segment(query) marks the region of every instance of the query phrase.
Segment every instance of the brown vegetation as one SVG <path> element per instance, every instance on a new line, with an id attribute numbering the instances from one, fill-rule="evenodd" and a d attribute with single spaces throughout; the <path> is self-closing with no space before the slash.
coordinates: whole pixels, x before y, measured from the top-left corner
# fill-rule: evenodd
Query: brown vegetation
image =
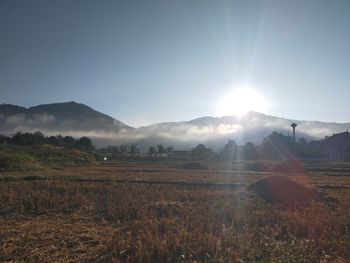
<path id="1" fill-rule="evenodd" d="M 278 173 L 297 174 L 304 174 L 305 172 L 304 166 L 303 165 L 299 160 L 293 159 L 289 159 L 285 161 L 278 164 L 274 165 L 268 169 L 269 172 Z"/>
<path id="2" fill-rule="evenodd" d="M 285 208 L 277 204 L 266 202 L 255 195 L 240 189 L 211 188 L 206 185 L 200 186 L 130 183 L 65 181 L 64 175 L 70 178 L 101 178 L 105 176 L 113 178 L 145 178 L 149 180 L 163 176 L 163 180 L 177 181 L 177 177 L 191 179 L 192 173 L 183 171 L 166 173 L 162 164 L 140 164 L 122 163 L 115 167 L 77 168 L 51 171 L 45 181 L 24 181 L 19 178 L 23 173 L 12 173 L 7 176 L 18 177 L 17 181 L 0 181 L 0 261 L 31 262 L 279 262 L 345 262 L 350 256 L 350 223 L 349 219 L 350 203 L 350 189 L 345 188 L 338 190 L 326 189 L 327 194 L 338 199 L 338 204 L 319 202 L 312 202 L 301 209 L 295 208 Z M 258 175 L 252 176 L 231 172 L 229 180 L 229 173 L 219 173 L 214 181 L 245 181 L 250 184 Z M 213 171 L 194 172 L 196 180 L 209 180 L 210 176 L 216 176 Z M 329 182 L 337 183 L 337 177 L 329 177 Z M 298 177 L 292 177 L 299 181 L 303 180 Z M 164 172 L 157 173 L 157 168 Z"/>

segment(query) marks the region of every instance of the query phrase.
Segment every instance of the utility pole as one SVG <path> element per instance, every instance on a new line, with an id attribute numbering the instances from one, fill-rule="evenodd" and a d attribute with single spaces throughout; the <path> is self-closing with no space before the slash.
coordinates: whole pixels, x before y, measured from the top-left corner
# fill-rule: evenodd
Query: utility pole
<path id="1" fill-rule="evenodd" d="M 208 143 L 209 145 L 208 144 L 209 148 L 208 146 L 209 150 L 211 147 L 211 125 L 209 125 L 208 130 L 209 128 L 208 135 Z"/>
<path id="2" fill-rule="evenodd" d="M 293 131 L 293 138 L 294 144 L 296 142 L 295 129 L 297 126 L 297 124 L 296 123 L 292 123 L 290 126 L 292 127 Z"/>

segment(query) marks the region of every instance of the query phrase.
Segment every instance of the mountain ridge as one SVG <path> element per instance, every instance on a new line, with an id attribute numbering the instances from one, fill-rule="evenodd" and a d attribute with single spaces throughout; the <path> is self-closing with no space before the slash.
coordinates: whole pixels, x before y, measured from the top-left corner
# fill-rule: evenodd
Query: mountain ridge
<path id="1" fill-rule="evenodd" d="M 38 114 L 43 114 L 43 113 L 55 115 L 60 115 L 61 118 L 65 118 L 67 119 L 71 117 L 73 111 L 80 114 L 79 118 L 84 119 L 81 117 L 87 117 L 84 115 L 89 114 L 89 117 L 100 118 L 104 118 L 109 121 L 116 121 L 121 122 L 106 114 L 99 112 L 88 106 L 84 104 L 73 101 L 66 102 L 62 102 L 47 104 L 42 104 L 34 106 L 29 107 L 25 107 L 12 104 L 0 104 L 0 112 L 4 113 L 4 111 L 11 112 L 16 114 L 23 113 L 31 115 Z"/>
<path id="2" fill-rule="evenodd" d="M 32 131 L 39 130 L 48 135 L 58 134 L 69 135 L 76 137 L 83 136 L 90 136 L 96 145 L 105 146 L 110 144 L 135 143 L 145 147 L 157 143 L 171 144 L 181 149 L 190 148 L 199 143 L 209 144 L 212 148 L 219 148 L 229 139 L 233 139 L 242 144 L 248 142 L 259 143 L 273 131 L 281 132 L 285 134 L 291 133 L 290 123 L 294 122 L 298 123 L 297 132 L 297 139 L 303 137 L 310 140 L 323 138 L 325 136 L 344 131 L 350 129 L 350 123 L 343 123 L 299 120 L 283 118 L 252 111 L 240 117 L 234 115 L 221 117 L 205 116 L 186 121 L 174 122 L 161 122 L 137 128 L 132 127 L 108 115 L 95 110 L 84 104 L 72 101 L 66 102 L 39 105 L 26 108 L 21 106 L 10 104 L 0 104 L 0 133 L 10 134 L 16 131 Z"/>

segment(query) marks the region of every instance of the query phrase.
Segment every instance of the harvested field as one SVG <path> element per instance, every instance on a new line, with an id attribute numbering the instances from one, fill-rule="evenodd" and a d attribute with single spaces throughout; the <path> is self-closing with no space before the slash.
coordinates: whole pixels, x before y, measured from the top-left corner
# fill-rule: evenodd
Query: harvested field
<path id="1" fill-rule="evenodd" d="M 0 184 L 0 262 L 347 262 L 350 257 L 350 187 L 350 176 L 344 171 L 341 176 L 325 176 L 319 171 L 308 172 L 308 164 L 305 165 L 305 173 L 291 176 L 284 174 L 289 187 L 290 181 L 298 187 L 306 183 L 330 199 L 321 198 L 318 202 L 307 203 L 302 208 L 287 206 L 277 202 L 268 202 L 246 189 L 247 184 L 252 186 L 263 178 L 273 178 L 273 174 L 244 170 L 240 168 L 197 171 L 183 171 L 179 163 L 141 163 L 122 162 L 93 167 L 67 168 L 47 171 L 2 173 Z M 218 184 L 222 185 L 235 183 L 238 187 L 211 187 Z M 322 188 L 331 185 L 343 188 Z M 23 180 L 29 176 L 31 180 Z"/>
<path id="2" fill-rule="evenodd" d="M 184 163 L 186 164 L 182 165 L 182 169 L 187 170 L 205 170 L 206 168 L 199 162 L 190 162 L 188 163 Z"/>
<path id="3" fill-rule="evenodd" d="M 305 169 L 303 165 L 300 161 L 293 159 L 289 159 L 281 163 L 271 166 L 268 170 L 269 172 L 287 174 L 291 175 L 294 174 L 303 174 L 305 173 Z"/>

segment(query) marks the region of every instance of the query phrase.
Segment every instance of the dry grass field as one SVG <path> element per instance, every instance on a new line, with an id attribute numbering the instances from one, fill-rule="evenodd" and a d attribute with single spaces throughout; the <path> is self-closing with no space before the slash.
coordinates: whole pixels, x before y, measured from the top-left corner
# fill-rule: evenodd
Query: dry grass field
<path id="1" fill-rule="evenodd" d="M 181 164 L 174 162 L 117 162 L 88 167 L 54 169 L 29 172 L 3 172 L 0 176 L 0 262 L 350 262 L 350 163 L 307 163 L 304 174 L 283 174 L 298 182 L 312 186 L 320 193 L 320 199 L 301 207 L 289 207 L 277 202 L 267 202 L 248 189 L 251 183 L 273 173 L 264 171 L 250 171 L 245 163 L 210 165 L 208 170 L 192 171 L 181 169 Z"/>

